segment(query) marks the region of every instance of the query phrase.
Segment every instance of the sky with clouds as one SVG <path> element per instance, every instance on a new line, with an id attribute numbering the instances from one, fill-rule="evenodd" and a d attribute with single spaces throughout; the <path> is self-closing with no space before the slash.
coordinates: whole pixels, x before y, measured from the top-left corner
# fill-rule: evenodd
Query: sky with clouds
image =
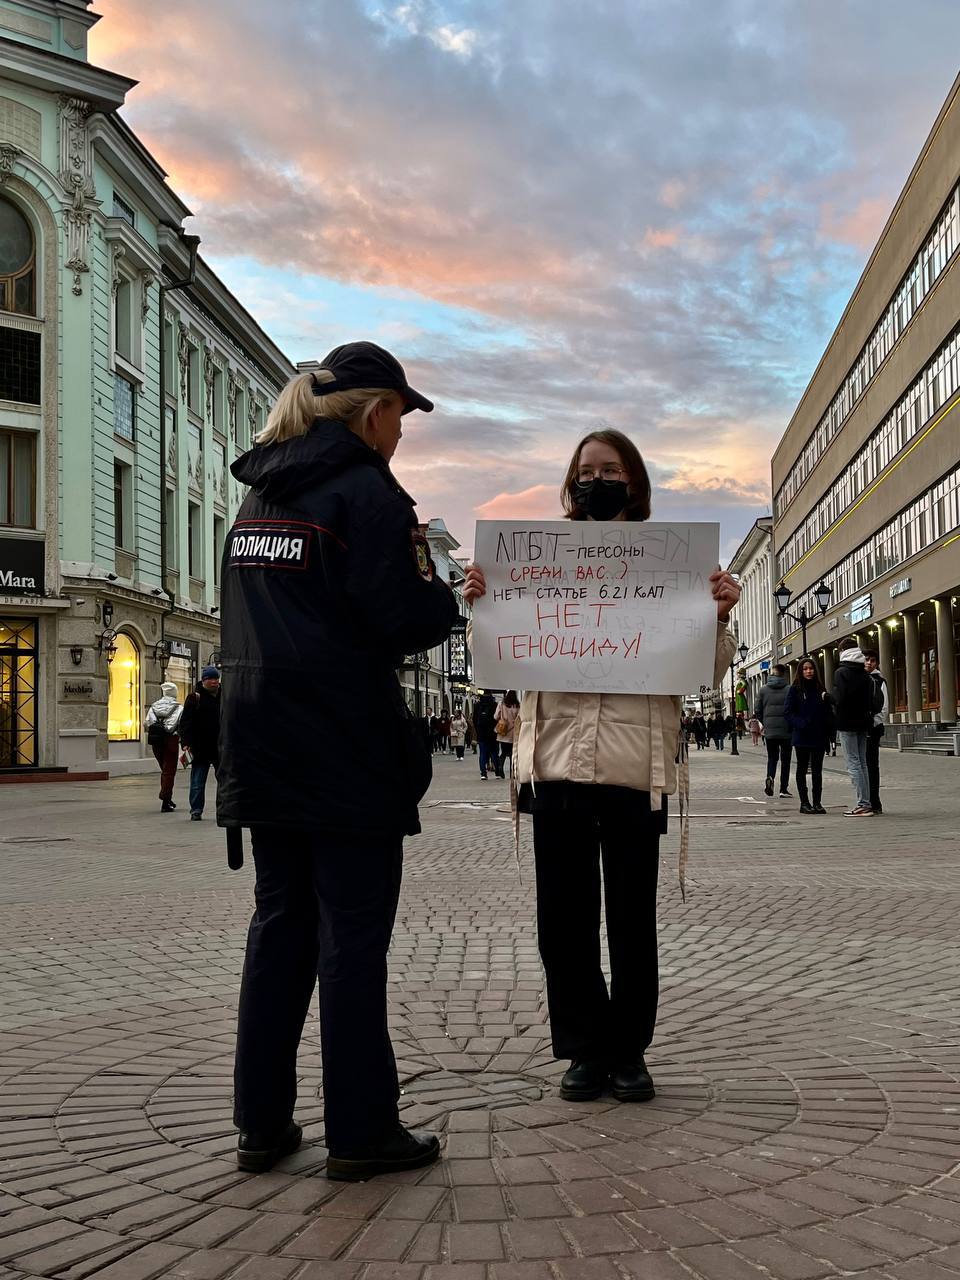
<path id="1" fill-rule="evenodd" d="M 960 13 L 956 0 L 556 0 L 166 0 L 98 0 L 91 60 L 140 79 L 123 112 L 194 212 L 203 254 L 293 361 L 318 357 L 342 341 L 368 337 L 394 350 L 437 411 L 409 418 L 394 468 L 425 516 L 440 516 L 468 548 L 477 516 L 556 517 L 560 481 L 577 438 L 600 424 L 622 428 L 636 440 L 654 475 L 654 518 L 718 520 L 726 556 L 769 505 L 769 461 L 956 74 Z"/>

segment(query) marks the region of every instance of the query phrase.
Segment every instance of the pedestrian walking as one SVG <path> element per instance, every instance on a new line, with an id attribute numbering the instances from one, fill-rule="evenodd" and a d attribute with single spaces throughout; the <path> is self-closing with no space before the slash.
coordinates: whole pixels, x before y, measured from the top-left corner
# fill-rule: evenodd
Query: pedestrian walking
<path id="1" fill-rule="evenodd" d="M 830 738 L 834 716 L 832 700 L 824 688 L 818 668 L 812 659 L 804 657 L 784 700 L 784 716 L 791 732 L 791 742 L 796 758 L 796 781 L 800 802 L 800 812 L 806 815 L 827 813 L 822 804 L 822 792 L 823 762 Z M 808 771 L 812 781 L 812 804 L 807 782 Z"/>
<path id="2" fill-rule="evenodd" d="M 161 781 L 159 797 L 161 801 L 161 812 L 171 812 L 177 808 L 172 798 L 177 771 L 179 752 L 179 724 L 183 709 L 178 700 L 178 688 L 173 682 L 163 682 L 161 686 L 161 697 L 150 706 L 145 719 L 147 742 L 161 770 Z"/>
<path id="3" fill-rule="evenodd" d="M 761 736 L 761 725 L 755 714 L 749 717 L 748 726 L 751 736 L 752 745 L 755 747 L 759 745 Z"/>
<path id="4" fill-rule="evenodd" d="M 495 724 L 499 755 L 497 775 L 504 778 L 506 765 L 510 763 L 512 774 L 512 759 L 519 706 L 519 700 L 515 691 L 508 690 L 495 709 L 496 725 Z"/>
<path id="5" fill-rule="evenodd" d="M 872 649 L 864 649 L 864 667 L 882 693 L 882 707 L 874 716 L 874 723 L 868 734 L 866 754 L 871 807 L 875 815 L 882 814 L 883 809 L 880 797 L 880 744 L 885 732 L 885 726 L 889 710 L 889 691 L 887 683 L 879 669 L 879 652 Z"/>
<path id="6" fill-rule="evenodd" d="M 431 749 L 434 754 L 439 753 L 441 749 L 441 722 L 439 717 L 435 713 L 429 717 L 429 726 L 431 745 Z"/>
<path id="7" fill-rule="evenodd" d="M 563 1099 L 581 1101 L 597 1097 L 609 1084 L 619 1101 L 645 1101 L 656 1092 L 644 1056 L 653 1036 L 658 1000 L 658 959 L 656 917 L 659 841 L 666 825 L 666 797 L 677 786 L 678 729 L 683 701 L 679 695 L 586 694 L 527 691 L 521 704 L 514 762 L 520 811 L 532 813 L 536 870 L 538 942 L 544 967 L 554 1056 L 572 1061 L 559 1087 Z M 564 509 L 569 519 L 643 521 L 650 517 L 650 481 L 637 447 L 619 431 L 592 432 L 577 445 L 561 489 Z M 725 623 L 741 592 L 732 578 L 719 570 L 710 578 L 718 616 L 714 683 L 718 685 L 733 656 L 735 640 Z M 463 593 L 470 604 L 487 591 L 483 566 L 470 566 Z M 601 968 L 601 864 L 609 958 L 610 987 Z"/>
<path id="8" fill-rule="evenodd" d="M 698 751 L 707 749 L 709 738 L 709 734 L 707 722 L 702 712 L 700 712 L 694 718 L 694 734 Z"/>
<path id="9" fill-rule="evenodd" d="M 189 798 L 191 820 L 198 821 L 202 819 L 205 802 L 205 789 L 211 767 L 216 777 L 219 766 L 220 690 L 220 671 L 215 665 L 208 665 L 201 671 L 201 679 L 193 693 L 186 698 L 180 722 L 180 743 L 189 750 L 192 758 L 191 763 Z"/>
<path id="10" fill-rule="evenodd" d="M 784 715 L 784 706 L 788 684 L 786 677 L 786 668 L 778 663 L 773 667 L 769 679 L 759 692 L 754 714 L 762 727 L 767 750 L 767 765 L 764 789 L 768 797 L 773 795 L 778 767 L 780 775 L 779 794 L 780 798 L 790 798 L 789 783 L 791 759 L 791 732 Z"/>
<path id="11" fill-rule="evenodd" d="M 451 724 L 451 718 L 449 714 L 445 712 L 440 718 L 440 724 L 441 746 L 443 754 L 449 754 L 450 748 Z"/>
<path id="12" fill-rule="evenodd" d="M 450 738 L 458 761 L 463 761 L 465 750 L 466 737 L 468 730 L 468 723 L 463 713 L 462 709 L 458 708 L 451 720 L 450 729 Z"/>
<path id="13" fill-rule="evenodd" d="M 481 779 L 487 781 L 488 771 L 492 765 L 497 776 L 502 776 L 499 766 L 499 755 L 496 732 L 496 711 L 497 703 L 491 694 L 485 692 L 478 698 L 473 711 L 473 724 L 479 749 L 479 767 Z"/>
<path id="14" fill-rule="evenodd" d="M 708 723 L 709 733 L 716 749 L 720 751 L 725 750 L 725 746 L 726 728 L 724 718 L 716 712 Z"/>
<path id="15" fill-rule="evenodd" d="M 865 657 L 854 638 L 840 646 L 840 661 L 834 674 L 833 693 L 836 709 L 836 721 L 838 733 L 855 793 L 855 804 L 845 812 L 845 816 L 873 816 L 867 758 L 867 743 L 877 712 L 882 710 L 883 693 L 865 669 Z"/>
<path id="16" fill-rule="evenodd" d="M 256 909 L 250 925 L 239 1004 L 234 1121 L 240 1131 L 237 1160 L 243 1170 L 263 1171 L 300 1145 L 301 1131 L 295 1120 L 298 1045 L 318 977 L 328 1178 L 355 1180 L 427 1165 L 440 1154 L 436 1136 L 409 1132 L 400 1124 L 398 1076 L 387 1024 L 387 955 L 400 891 L 404 837 L 420 830 L 416 806 L 429 785 L 432 763 L 420 726 L 406 706 L 396 670 L 398 655 L 428 650 L 445 642 L 458 615 L 456 599 L 435 567 L 410 499 L 389 470 L 407 410 L 433 406 L 409 386 L 398 360 L 376 345 L 362 341 L 336 348 L 315 372 L 298 375 L 281 393 L 255 448 L 232 464 L 233 475 L 250 488 L 226 544 L 223 574 L 223 732 L 218 818 L 223 827 L 250 827 L 256 874 Z"/>

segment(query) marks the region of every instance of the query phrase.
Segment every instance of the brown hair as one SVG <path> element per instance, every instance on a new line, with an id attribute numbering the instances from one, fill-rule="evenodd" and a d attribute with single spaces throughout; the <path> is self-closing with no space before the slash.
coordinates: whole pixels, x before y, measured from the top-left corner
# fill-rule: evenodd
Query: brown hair
<path id="1" fill-rule="evenodd" d="M 651 512 L 651 484 L 645 465 L 638 449 L 626 435 L 614 429 L 602 429 L 588 434 L 580 440 L 574 452 L 561 488 L 561 500 L 563 511 L 568 518 L 575 520 L 585 520 L 588 514 L 577 503 L 574 491 L 582 449 L 590 442 L 595 441 L 606 444 L 616 450 L 626 471 L 629 491 L 624 517 L 630 521 L 643 521 L 649 519 Z"/>

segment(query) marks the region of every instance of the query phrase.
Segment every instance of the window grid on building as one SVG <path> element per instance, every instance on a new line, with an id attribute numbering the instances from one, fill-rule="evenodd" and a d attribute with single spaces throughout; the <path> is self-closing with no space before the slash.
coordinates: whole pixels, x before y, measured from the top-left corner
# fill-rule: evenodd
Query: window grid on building
<path id="1" fill-rule="evenodd" d="M 118 217 L 122 219 L 132 227 L 136 228 L 136 211 L 120 194 L 114 191 L 112 213 L 114 217 Z"/>
<path id="2" fill-rule="evenodd" d="M 913 317 L 920 304 L 933 287 L 960 244 L 960 185 L 958 185 L 906 274 L 900 286 L 823 416 L 775 495 L 775 515 L 779 519 L 805 482 L 814 466 L 838 432 Z"/>
<path id="3" fill-rule="evenodd" d="M 114 431 L 116 435 L 127 441 L 135 441 L 135 390 L 133 384 L 119 374 L 115 374 L 114 401 Z"/>
<path id="4" fill-rule="evenodd" d="M 952 334 L 830 487 L 804 522 L 786 541 L 777 556 L 777 576 L 781 578 L 804 556 L 898 454 L 948 402 L 960 388 L 960 328 Z"/>
<path id="5" fill-rule="evenodd" d="M 39 406 L 41 398 L 41 334 L 5 327 L 0 324 L 0 400 Z"/>
<path id="6" fill-rule="evenodd" d="M 960 528 L 960 466 L 956 466 L 824 575 L 824 581 L 832 588 L 834 605 L 861 592 L 872 583 L 950 533 Z M 796 612 L 799 606 L 805 606 L 808 616 L 816 616 L 818 612 L 812 587 L 792 601 L 791 610 Z M 792 632 L 794 624 L 785 618 L 780 618 L 780 638 Z"/>

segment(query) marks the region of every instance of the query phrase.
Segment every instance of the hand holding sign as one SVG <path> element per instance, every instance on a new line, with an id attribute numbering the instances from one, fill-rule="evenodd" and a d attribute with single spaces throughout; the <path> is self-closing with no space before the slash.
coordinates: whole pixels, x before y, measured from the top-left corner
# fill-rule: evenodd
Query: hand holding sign
<path id="1" fill-rule="evenodd" d="M 475 604 L 473 633 L 476 680 L 484 685 L 558 691 L 648 693 L 680 693 L 712 677 L 716 638 L 715 617 L 725 619 L 740 593 L 731 577 L 717 570 L 719 527 L 711 524 L 671 525 L 651 522 L 478 522 L 476 542 L 477 564 L 468 571 L 464 595 Z"/>

